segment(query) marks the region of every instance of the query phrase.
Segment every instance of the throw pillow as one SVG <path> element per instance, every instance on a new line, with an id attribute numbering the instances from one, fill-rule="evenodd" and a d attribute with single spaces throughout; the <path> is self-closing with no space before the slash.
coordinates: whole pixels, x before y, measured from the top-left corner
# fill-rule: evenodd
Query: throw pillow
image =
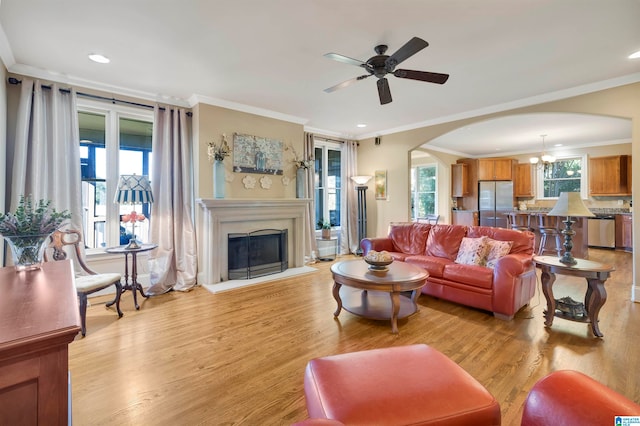
<path id="1" fill-rule="evenodd" d="M 513 244 L 513 241 L 504 241 L 494 240 L 487 237 L 486 243 L 488 247 L 486 259 L 486 267 L 494 268 L 497 261 L 509 253 Z"/>
<path id="2" fill-rule="evenodd" d="M 486 242 L 487 237 L 473 238 L 463 237 L 455 262 L 460 264 L 473 265 L 478 265 L 480 266 L 484 264 L 486 258 L 488 246 Z"/>

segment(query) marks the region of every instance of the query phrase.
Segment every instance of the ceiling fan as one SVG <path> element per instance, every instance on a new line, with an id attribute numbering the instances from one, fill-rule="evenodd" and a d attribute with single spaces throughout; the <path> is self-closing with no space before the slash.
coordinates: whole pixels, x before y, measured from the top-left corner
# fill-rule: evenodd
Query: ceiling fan
<path id="1" fill-rule="evenodd" d="M 377 83 L 379 98 L 382 105 L 392 102 L 389 85 L 386 75 L 391 74 L 399 78 L 403 78 L 428 82 L 439 84 L 444 84 L 450 76 L 447 74 L 401 69 L 395 69 L 396 66 L 421 50 L 428 46 L 429 43 L 415 36 L 404 45 L 391 56 L 385 55 L 388 45 L 378 45 L 374 49 L 377 54 L 369 59 L 365 62 L 339 54 L 333 53 L 328 53 L 323 56 L 341 62 L 361 67 L 365 69 L 368 73 L 343 82 L 324 90 L 327 94 L 350 85 L 357 81 L 362 80 L 371 76 L 376 76 L 378 79 Z"/>

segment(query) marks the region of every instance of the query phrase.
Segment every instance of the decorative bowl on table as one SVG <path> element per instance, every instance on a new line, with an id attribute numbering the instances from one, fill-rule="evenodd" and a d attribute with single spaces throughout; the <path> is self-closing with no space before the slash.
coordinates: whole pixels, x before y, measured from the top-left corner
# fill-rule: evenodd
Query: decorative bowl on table
<path id="1" fill-rule="evenodd" d="M 369 269 L 373 271 L 384 271 L 388 270 L 388 266 L 393 262 L 393 258 L 387 251 L 378 252 L 371 250 L 367 254 L 364 258 L 365 262 L 369 265 Z"/>

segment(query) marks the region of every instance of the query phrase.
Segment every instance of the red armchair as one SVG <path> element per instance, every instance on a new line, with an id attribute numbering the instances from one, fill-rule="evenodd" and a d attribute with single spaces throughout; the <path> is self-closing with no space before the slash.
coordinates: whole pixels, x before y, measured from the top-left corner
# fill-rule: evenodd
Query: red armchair
<path id="1" fill-rule="evenodd" d="M 614 422 L 616 416 L 640 416 L 640 406 L 632 401 L 593 379 L 577 371 L 561 370 L 552 373 L 537 382 L 529 393 L 525 403 L 521 426 L 547 426 L 610 425 L 619 424 Z"/>

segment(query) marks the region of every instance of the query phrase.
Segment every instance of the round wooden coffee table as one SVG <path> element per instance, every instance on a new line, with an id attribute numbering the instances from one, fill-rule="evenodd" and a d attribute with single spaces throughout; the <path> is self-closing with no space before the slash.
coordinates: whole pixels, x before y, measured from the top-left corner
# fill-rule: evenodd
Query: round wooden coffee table
<path id="1" fill-rule="evenodd" d="M 428 277 L 428 272 L 418 266 L 397 261 L 389 265 L 388 271 L 372 271 L 363 259 L 337 262 L 331 266 L 334 281 L 333 296 L 337 303 L 337 308 L 333 316 L 338 316 L 343 308 L 350 313 L 370 319 L 385 320 L 391 319 L 392 333 L 398 333 L 397 320 L 414 314 L 418 309 L 416 302 L 420 290 L 425 284 Z M 411 291 L 411 297 L 406 296 L 401 293 Z M 351 287 L 348 289 L 341 289 L 342 286 Z M 388 297 L 383 293 L 390 293 Z"/>

